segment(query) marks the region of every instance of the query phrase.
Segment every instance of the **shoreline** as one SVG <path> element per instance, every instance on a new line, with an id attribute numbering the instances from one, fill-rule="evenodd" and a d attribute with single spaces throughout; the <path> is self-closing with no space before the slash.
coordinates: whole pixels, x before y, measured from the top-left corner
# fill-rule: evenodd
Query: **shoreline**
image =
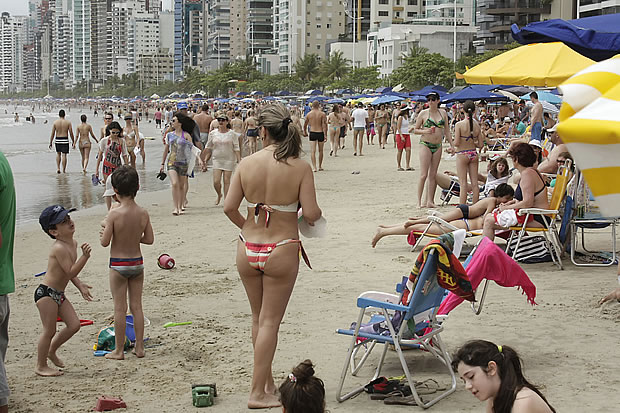
<path id="1" fill-rule="evenodd" d="M 52 411 L 77 412 L 92 409 L 99 395 L 122 397 L 131 412 L 171 412 L 191 410 L 191 384 L 217 382 L 218 395 L 212 408 L 216 412 L 245 412 L 252 371 L 251 319 L 249 305 L 234 264 L 238 230 L 224 215 L 221 206 L 216 206 L 210 173 L 200 174 L 190 184 L 189 207 L 185 215 L 173 218 L 170 189 L 137 194 L 137 202 L 150 212 L 156 243 L 142 248 L 145 263 L 144 310 L 152 324 L 144 330 L 151 343 L 162 345 L 148 349 L 144 360 L 128 354 L 122 363 L 92 356 L 97 331 L 107 325 L 113 308 L 108 282 L 108 250 L 99 246 L 99 223 L 106 212 L 102 205 L 75 212 L 76 241 L 90 243 L 94 252 L 79 277 L 93 287 L 94 302 L 86 303 L 71 284 L 66 291 L 80 318 L 92 319 L 96 324 L 84 327 L 58 351 L 68 367 L 60 378 L 42 378 L 34 375 L 36 343 L 42 327 L 31 295 L 40 281 L 32 275 L 45 269 L 51 239 L 34 222 L 18 225 L 15 240 L 16 292 L 11 295 L 10 340 L 6 362 L 7 376 L 12 393 L 9 403 L 13 412 Z M 395 151 L 389 145 L 387 150 L 365 145 L 365 157 L 353 157 L 350 136 L 338 158 L 325 156 L 324 172 L 316 173 L 317 199 L 329 223 L 327 238 L 302 239 L 314 270 L 302 266 L 283 321 L 273 367 L 277 385 L 301 361 L 309 357 L 316 365 L 316 375 L 325 381 L 327 410 L 344 413 L 382 411 L 399 412 L 403 409 L 370 400 L 366 394 L 340 404 L 335 401 L 335 392 L 350 340 L 333 332 L 347 326 L 357 318 L 356 298 L 363 290 L 391 291 L 402 276 L 408 274 L 418 253 L 411 253 L 405 237 L 386 237 L 373 249 L 369 244 L 377 224 L 403 222 L 407 217 L 427 212 L 413 206 L 419 174 L 418 145 L 414 145 L 412 159 L 415 172 L 396 172 Z M 525 375 L 534 383 L 544 385 L 543 392 L 551 404 L 560 412 L 611 411 L 620 401 L 616 354 L 619 341 L 620 304 L 614 303 L 597 308 L 592 304 L 616 283 L 615 267 L 578 269 L 565 258 L 566 270 L 560 271 L 551 263 L 522 266 L 537 287 L 536 306 L 530 306 L 518 290 L 490 285 L 483 313 L 476 317 L 464 303 L 451 313 L 442 336 L 451 354 L 468 339 L 479 338 L 514 347 L 523 357 Z M 423 352 L 411 351 L 405 354 L 416 381 L 431 377 L 446 385 L 449 377 L 441 372 L 440 365 Z M 457 391 L 431 408 L 436 413 L 484 410 L 484 405 L 467 392 L 459 379 Z M 376 349 L 358 378 L 346 381 L 345 387 L 368 383 L 381 349 Z M 401 375 L 395 352 L 388 351 L 384 376 Z M 156 259 L 164 251 L 176 260 L 176 267 L 168 271 L 157 268 Z M 597 234 L 588 237 L 590 247 L 605 249 L 609 241 Z M 163 329 L 168 321 L 193 321 L 192 325 Z M 454 169 L 454 162 L 442 161 L 439 170 Z M 309 160 L 309 147 L 305 141 L 303 158 Z M 577 339 L 587 342 L 587 347 L 575 344 Z"/>

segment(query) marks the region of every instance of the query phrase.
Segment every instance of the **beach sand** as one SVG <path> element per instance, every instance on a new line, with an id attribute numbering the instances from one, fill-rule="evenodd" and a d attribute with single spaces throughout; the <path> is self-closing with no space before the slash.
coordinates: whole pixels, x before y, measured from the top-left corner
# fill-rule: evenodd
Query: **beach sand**
<path id="1" fill-rule="evenodd" d="M 11 390 L 11 412 L 83 412 L 92 409 L 99 395 L 123 397 L 130 412 L 176 412 L 192 410 L 191 385 L 216 382 L 219 395 L 211 412 L 245 412 L 253 361 L 250 331 L 250 309 L 234 264 L 238 230 L 224 215 L 221 206 L 215 206 L 210 171 L 190 181 L 189 208 L 184 216 L 173 217 L 170 190 L 139 194 L 136 201 L 149 210 L 155 234 L 154 246 L 143 246 L 146 268 L 143 304 L 151 324 L 144 333 L 156 347 L 148 349 L 144 360 L 127 353 L 125 361 L 118 362 L 92 356 L 97 331 L 108 324 L 113 308 L 108 282 L 108 250 L 100 247 L 98 233 L 105 209 L 102 205 L 74 213 L 77 242 L 90 242 L 94 253 L 79 277 L 93 287 L 94 302 L 85 302 L 71 283 L 66 290 L 80 317 L 93 320 L 95 325 L 83 327 L 58 353 L 67 366 L 62 377 L 45 379 L 34 374 L 37 338 L 42 328 L 32 295 L 40 280 L 32 275 L 46 269 L 47 253 L 52 242 L 34 223 L 18 227 L 15 249 L 16 291 L 11 297 L 10 342 L 5 365 Z M 418 171 L 418 146 L 414 147 L 413 164 L 417 172 L 396 172 L 395 149 L 380 150 L 378 145 L 365 147 L 365 157 L 352 157 L 351 137 L 338 158 L 325 157 L 325 172 L 316 173 L 317 197 L 329 225 L 327 238 L 302 240 L 314 269 L 300 265 L 299 276 L 283 322 L 273 368 L 278 384 L 299 362 L 309 357 L 316 365 L 316 374 L 325 381 L 328 409 L 333 412 L 405 411 L 400 407 L 387 406 L 363 394 L 342 404 L 335 401 L 337 387 L 350 339 L 336 334 L 335 329 L 349 326 L 357 317 L 356 296 L 366 290 L 392 291 L 402 276 L 409 273 L 417 253 L 411 253 L 404 236 L 383 238 L 374 250 L 369 244 L 378 223 L 402 223 L 407 217 L 426 213 L 415 208 Z M 465 303 L 451 313 L 442 336 L 451 353 L 468 339 L 480 338 L 515 347 L 523 356 L 525 373 L 533 383 L 544 385 L 543 392 L 558 412 L 618 412 L 620 376 L 618 371 L 620 304 L 614 303 L 598 308 L 594 303 L 616 285 L 616 268 L 577 268 L 566 258 L 564 272 L 550 263 L 523 266 L 537 287 L 537 306 L 530 306 L 518 290 L 491 285 L 482 315 L 476 317 Z M 448 386 L 449 376 L 441 372 L 441 365 L 424 352 L 406 352 L 415 380 L 433 378 Z M 484 411 L 484 406 L 465 390 L 460 380 L 456 392 L 430 409 L 435 413 Z M 367 383 L 380 354 L 378 348 L 358 377 L 347 382 L 348 386 Z M 395 353 L 389 350 L 383 375 L 402 375 Z M 157 268 L 156 259 L 164 251 L 176 260 L 176 267 L 168 271 Z M 591 248 L 608 249 L 608 242 L 598 233 L 589 237 Z M 169 321 L 193 321 L 192 325 L 162 328 Z M 439 169 L 454 168 L 454 163 L 443 161 Z"/>

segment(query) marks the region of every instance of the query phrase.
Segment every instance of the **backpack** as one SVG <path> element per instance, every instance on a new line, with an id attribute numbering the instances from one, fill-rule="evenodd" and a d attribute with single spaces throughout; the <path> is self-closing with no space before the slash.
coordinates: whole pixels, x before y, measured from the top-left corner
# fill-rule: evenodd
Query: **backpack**
<path id="1" fill-rule="evenodd" d="M 519 249 L 515 257 L 515 260 L 520 263 L 532 263 L 551 262 L 552 260 L 551 254 L 547 247 L 544 236 L 523 236 L 519 245 Z M 511 257 L 516 246 L 518 237 L 514 237 L 511 242 L 507 245 L 506 252 Z"/>

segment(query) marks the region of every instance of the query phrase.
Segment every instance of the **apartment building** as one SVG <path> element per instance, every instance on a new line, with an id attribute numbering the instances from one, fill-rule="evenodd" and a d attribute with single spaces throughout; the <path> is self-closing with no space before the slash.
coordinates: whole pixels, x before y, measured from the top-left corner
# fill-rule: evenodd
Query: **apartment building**
<path id="1" fill-rule="evenodd" d="M 74 87 L 78 82 L 85 81 L 90 81 L 91 77 L 91 0 L 72 0 L 70 15 L 73 34 L 72 39 L 72 55 L 70 79 Z"/>
<path id="2" fill-rule="evenodd" d="M 599 15 L 620 13 L 620 0 L 580 0 L 578 3 L 578 17 L 589 17 Z"/>
<path id="3" fill-rule="evenodd" d="M 16 92 L 21 91 L 23 87 L 22 71 L 23 35 L 22 20 L 11 17 L 9 13 L 3 12 L 0 16 L 0 92 Z"/>

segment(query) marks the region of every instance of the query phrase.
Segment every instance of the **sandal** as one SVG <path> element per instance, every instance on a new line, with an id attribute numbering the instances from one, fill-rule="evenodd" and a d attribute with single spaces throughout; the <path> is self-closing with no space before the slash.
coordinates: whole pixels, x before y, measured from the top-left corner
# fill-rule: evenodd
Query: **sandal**
<path id="1" fill-rule="evenodd" d="M 397 171 L 403 171 L 405 170 L 401 167 L 397 168 Z"/>
<path id="2" fill-rule="evenodd" d="M 410 168 L 406 168 L 406 171 L 414 171 L 414 168 L 408 167 Z"/>
<path id="3" fill-rule="evenodd" d="M 384 400 L 384 404 L 389 405 L 398 405 L 417 406 L 417 403 L 413 397 L 414 396 L 401 397 L 403 396 L 393 396 L 385 399 Z"/>

